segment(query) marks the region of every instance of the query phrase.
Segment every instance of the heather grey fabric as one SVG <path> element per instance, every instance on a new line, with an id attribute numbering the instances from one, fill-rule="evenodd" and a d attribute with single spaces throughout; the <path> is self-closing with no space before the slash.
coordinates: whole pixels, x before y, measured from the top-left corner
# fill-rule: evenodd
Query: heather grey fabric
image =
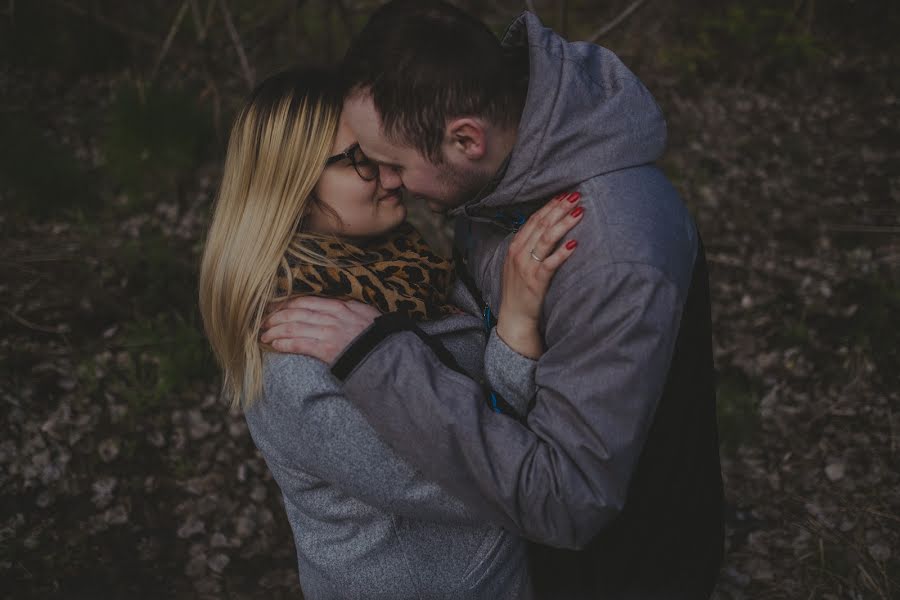
<path id="1" fill-rule="evenodd" d="M 457 248 L 466 256 L 470 272 L 490 308 L 500 307 L 502 268 L 511 235 L 495 223 L 497 212 L 527 212 L 558 192 L 579 190 L 586 213 L 573 234 L 580 246 L 555 275 L 544 305 L 541 324 L 547 350 L 536 364 L 536 401 L 524 424 L 491 412 L 477 383 L 447 369 L 415 335 L 405 332 L 390 336 L 364 358 L 345 380 L 346 395 L 396 451 L 466 502 L 484 518 L 549 546 L 583 548 L 620 514 L 665 382 L 698 249 L 698 236 L 692 220 L 675 190 L 653 163 L 663 153 L 666 136 L 665 122 L 652 96 L 613 53 L 592 44 L 566 42 L 527 12 L 511 26 L 504 42 L 529 52 L 530 80 L 518 138 L 504 175 L 494 190 L 458 209 Z M 384 391 L 379 398 L 367 393 L 371 388 Z"/>
<path id="2" fill-rule="evenodd" d="M 265 357 L 264 396 L 244 413 L 253 438 L 280 487 L 296 544 L 301 586 L 307 600 L 358 598 L 362 599 L 449 598 L 469 599 L 530 598 L 529 581 L 524 541 L 485 520 L 397 456 L 377 435 L 355 407 L 345 399 L 341 386 L 324 363 L 310 357 L 272 353 Z M 480 318 L 464 313 L 421 325 L 422 329 L 442 342 L 472 378 L 481 378 L 484 334 Z M 449 301 L 472 311 L 478 307 L 460 284 L 455 286 Z M 376 399 L 383 397 L 376 386 L 366 392 Z M 530 377 L 534 369 L 524 369 L 524 377 Z M 519 382 L 518 389 L 529 389 Z"/>
<path id="3" fill-rule="evenodd" d="M 501 395 L 519 415 L 527 415 L 530 401 L 534 399 L 536 391 L 534 373 L 538 362 L 516 352 L 504 343 L 497 333 L 496 328 L 492 328 L 485 351 L 484 363 L 485 373 L 485 378 L 491 389 Z"/>

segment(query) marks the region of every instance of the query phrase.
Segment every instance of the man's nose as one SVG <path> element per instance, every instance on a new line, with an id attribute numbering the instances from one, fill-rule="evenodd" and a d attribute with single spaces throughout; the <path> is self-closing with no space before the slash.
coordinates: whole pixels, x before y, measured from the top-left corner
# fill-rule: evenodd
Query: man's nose
<path id="1" fill-rule="evenodd" d="M 392 169 L 383 165 L 380 165 L 378 171 L 378 177 L 381 187 L 389 191 L 401 188 L 403 184 L 399 175 Z"/>

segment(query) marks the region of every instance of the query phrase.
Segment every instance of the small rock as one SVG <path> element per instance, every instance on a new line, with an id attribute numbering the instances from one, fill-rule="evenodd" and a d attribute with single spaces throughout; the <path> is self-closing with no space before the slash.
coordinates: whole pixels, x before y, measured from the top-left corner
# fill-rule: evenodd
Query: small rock
<path id="1" fill-rule="evenodd" d="M 202 413 L 198 410 L 192 410 L 188 413 L 189 431 L 190 438 L 195 440 L 204 438 L 210 433 L 211 427 L 210 423 L 204 419 Z"/>
<path id="2" fill-rule="evenodd" d="M 104 521 L 111 525 L 121 525 L 128 522 L 129 513 L 125 507 L 121 505 L 119 505 L 107 510 L 104 514 Z"/>
<path id="3" fill-rule="evenodd" d="M 32 458 L 32 463 L 36 468 L 41 469 L 46 466 L 50 463 L 50 452 L 46 450 L 35 454 Z"/>
<path id="4" fill-rule="evenodd" d="M 238 438 L 244 436 L 247 431 L 246 423 L 242 420 L 238 421 L 233 421 L 229 423 L 228 428 L 229 434 L 231 437 Z"/>
<path id="5" fill-rule="evenodd" d="M 217 574 L 222 574 L 230 561 L 229 557 L 222 553 L 217 553 L 210 558 L 207 563 L 210 569 Z"/>
<path id="6" fill-rule="evenodd" d="M 177 534 L 179 538 L 185 539 L 197 534 L 205 532 L 205 523 L 202 521 L 193 517 L 188 517 L 185 523 L 178 529 Z"/>
<path id="7" fill-rule="evenodd" d="M 119 455 L 120 447 L 119 442 L 113 438 L 109 438 L 99 443 L 97 450 L 100 456 L 103 461 L 108 463 L 114 460 Z"/>
<path id="8" fill-rule="evenodd" d="M 255 485 L 250 495 L 251 499 L 258 503 L 262 503 L 266 499 L 267 491 L 265 487 L 261 485 Z"/>
<path id="9" fill-rule="evenodd" d="M 891 556 L 891 550 L 886 544 L 880 543 L 869 545 L 868 549 L 870 556 L 875 560 L 881 562 L 887 561 Z"/>
<path id="10" fill-rule="evenodd" d="M 226 536 L 220 532 L 217 532 L 211 537 L 210 542 L 210 546 L 213 548 L 222 548 L 227 547 L 230 545 L 228 540 Z"/>
<path id="11" fill-rule="evenodd" d="M 108 406 L 111 420 L 114 424 L 120 422 L 124 419 L 128 412 L 128 406 L 124 404 L 112 403 Z"/>
<path id="12" fill-rule="evenodd" d="M 742 587 L 749 585 L 751 578 L 747 575 L 737 570 L 733 567 L 726 567 L 725 572 L 726 576 L 739 586 Z"/>
<path id="13" fill-rule="evenodd" d="M 39 544 L 39 540 L 36 533 L 26 537 L 23 543 L 26 549 L 32 550 L 36 548 Z"/>
<path id="14" fill-rule="evenodd" d="M 165 444 L 165 437 L 163 433 L 158 430 L 154 430 L 147 434 L 147 439 L 151 445 L 157 448 L 162 448 Z"/>
<path id="15" fill-rule="evenodd" d="M 250 519 L 246 517 L 239 517 L 235 523 L 235 528 L 237 536 L 242 539 L 249 539 L 255 530 L 255 523 Z"/>
<path id="16" fill-rule="evenodd" d="M 107 477 L 96 481 L 92 486 L 93 492 L 92 501 L 96 507 L 103 508 L 109 505 L 112 501 L 113 495 L 117 485 L 117 479 L 113 477 Z"/>
<path id="17" fill-rule="evenodd" d="M 841 462 L 835 462 L 830 464 L 825 467 L 825 473 L 829 480 L 833 482 L 841 480 L 845 475 L 845 464 Z"/>

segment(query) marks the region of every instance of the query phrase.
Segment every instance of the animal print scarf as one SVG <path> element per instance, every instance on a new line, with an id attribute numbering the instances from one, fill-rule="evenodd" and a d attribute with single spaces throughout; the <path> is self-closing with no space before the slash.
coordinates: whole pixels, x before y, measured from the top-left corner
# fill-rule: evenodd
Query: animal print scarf
<path id="1" fill-rule="evenodd" d="M 383 313 L 398 312 L 417 320 L 432 320 L 460 311 L 446 302 L 454 276 L 454 270 L 451 262 L 434 253 L 419 232 L 406 221 L 389 233 L 362 246 L 328 240 L 296 239 L 294 243 L 299 244 L 340 265 L 336 267 L 314 265 L 299 259 L 290 252 L 286 254 L 288 269 L 279 267 L 276 288 L 276 299 L 306 295 L 315 295 L 347 300 L 351 299 L 373 305 Z"/>

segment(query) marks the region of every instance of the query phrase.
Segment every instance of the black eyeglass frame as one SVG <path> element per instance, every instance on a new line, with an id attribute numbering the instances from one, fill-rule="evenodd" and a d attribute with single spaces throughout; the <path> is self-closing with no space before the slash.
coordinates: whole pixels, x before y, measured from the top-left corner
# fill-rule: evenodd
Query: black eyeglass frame
<path id="1" fill-rule="evenodd" d="M 349 160 L 360 178 L 365 181 L 372 181 L 378 178 L 379 174 L 378 165 L 371 161 L 374 169 L 374 174 L 368 178 L 360 171 L 359 163 L 354 156 L 354 152 L 358 150 L 361 152 L 360 147 L 358 143 L 355 143 L 342 152 L 329 157 L 324 164 L 326 168 L 340 161 L 345 159 Z"/>

